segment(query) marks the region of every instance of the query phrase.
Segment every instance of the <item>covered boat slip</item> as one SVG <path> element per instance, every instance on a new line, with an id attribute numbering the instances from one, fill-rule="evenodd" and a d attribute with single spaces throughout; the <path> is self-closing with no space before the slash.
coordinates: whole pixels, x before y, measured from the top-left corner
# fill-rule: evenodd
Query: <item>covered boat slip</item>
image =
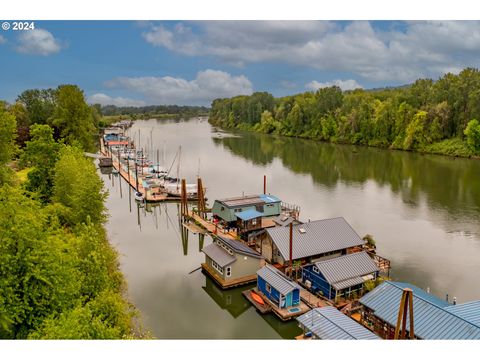
<path id="1" fill-rule="evenodd" d="M 381 340 L 378 336 L 349 317 L 345 315 L 333 307 L 329 306 L 326 307 L 316 308 L 302 315 L 297 318 L 300 327 L 304 330 L 304 334 L 311 333 L 311 337 L 315 339 L 332 340 Z"/>
<path id="2" fill-rule="evenodd" d="M 396 325 L 403 289 L 408 288 L 412 290 L 413 296 L 414 331 L 417 339 L 445 340 L 461 340 L 480 339 L 480 325 L 477 312 L 479 305 L 474 302 L 463 304 L 453 305 L 417 287 L 407 283 L 386 281 L 358 300 L 363 307 L 362 322 L 385 338 L 393 338 L 393 333 Z M 407 329 L 409 326 L 409 319 L 407 318 Z"/>

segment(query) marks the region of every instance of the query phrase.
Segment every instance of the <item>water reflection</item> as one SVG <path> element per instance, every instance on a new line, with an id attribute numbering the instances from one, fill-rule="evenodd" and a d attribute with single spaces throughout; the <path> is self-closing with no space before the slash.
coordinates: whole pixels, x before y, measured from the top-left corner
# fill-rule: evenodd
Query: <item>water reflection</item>
<path id="1" fill-rule="evenodd" d="M 480 160 L 460 159 L 430 155 L 424 155 L 401 151 L 387 151 L 379 149 L 346 145 L 337 145 L 302 139 L 270 136 L 254 133 L 249 133 L 242 136 L 233 137 L 211 138 L 214 143 L 258 165 L 271 164 L 275 158 L 280 159 L 283 165 L 295 173 L 310 175 L 314 182 L 329 190 L 334 190 L 340 183 L 350 186 L 362 186 L 372 179 L 380 188 L 387 187 L 395 194 L 399 195 L 406 206 L 416 208 L 424 199 L 430 209 L 447 214 L 450 227 L 448 231 L 458 228 L 457 220 L 462 220 L 462 229 L 480 236 L 480 228 L 477 220 L 480 213 Z M 465 225 L 465 220 L 470 223 Z"/>

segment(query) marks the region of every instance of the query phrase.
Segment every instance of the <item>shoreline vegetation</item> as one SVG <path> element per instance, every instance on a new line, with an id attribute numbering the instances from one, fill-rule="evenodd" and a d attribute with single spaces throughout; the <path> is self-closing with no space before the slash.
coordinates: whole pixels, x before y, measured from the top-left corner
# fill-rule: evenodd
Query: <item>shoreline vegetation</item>
<path id="1" fill-rule="evenodd" d="M 108 216 L 105 201 L 107 194 L 92 160 L 84 156 L 84 151 L 96 151 L 95 140 L 97 136 L 101 117 L 95 107 L 87 104 L 82 90 L 73 85 L 62 85 L 55 89 L 24 91 L 14 104 L 0 103 L 0 339 L 139 339 L 152 337 L 143 329 L 139 312 L 128 300 L 127 285 L 119 266 L 118 253 L 109 242 L 104 225 Z"/>
<path id="2" fill-rule="evenodd" d="M 279 98 L 275 98 L 267 92 L 256 92 L 249 96 L 245 95 L 222 99 L 215 99 L 212 103 L 209 120 L 213 126 L 335 143 L 369 146 L 381 148 L 480 159 L 480 103 L 480 72 L 476 69 L 468 68 L 456 75 L 448 73 L 436 81 L 429 79 L 420 79 L 409 85 L 400 87 L 369 90 L 360 89 L 345 91 L 336 86 Z"/>

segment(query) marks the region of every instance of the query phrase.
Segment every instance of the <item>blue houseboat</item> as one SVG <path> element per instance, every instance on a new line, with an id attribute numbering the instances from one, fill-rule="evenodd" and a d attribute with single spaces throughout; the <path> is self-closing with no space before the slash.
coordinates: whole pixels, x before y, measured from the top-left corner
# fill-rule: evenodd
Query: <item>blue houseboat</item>
<path id="1" fill-rule="evenodd" d="M 336 300 L 341 297 L 346 298 L 352 295 L 357 295 L 361 294 L 365 282 L 369 280 L 375 280 L 379 274 L 379 269 L 373 260 L 365 251 L 342 256 L 327 260 L 320 261 L 304 266 L 302 270 L 302 281 L 311 292 L 317 294 L 317 293 L 331 300 Z"/>
<path id="2" fill-rule="evenodd" d="M 290 307 L 298 306 L 300 303 L 300 287 L 294 282 L 289 279 L 281 272 L 272 266 L 267 265 L 257 271 L 257 288 L 262 293 L 279 309 L 284 309 Z"/>

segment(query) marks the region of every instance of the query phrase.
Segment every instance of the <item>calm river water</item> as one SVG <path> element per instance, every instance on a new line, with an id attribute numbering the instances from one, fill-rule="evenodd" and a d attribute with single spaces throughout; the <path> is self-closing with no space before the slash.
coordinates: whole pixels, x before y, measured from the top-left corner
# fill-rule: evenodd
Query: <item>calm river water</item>
<path id="1" fill-rule="evenodd" d="M 447 293 L 462 303 L 480 298 L 480 161 L 323 143 L 312 141 L 241 132 L 228 132 L 212 127 L 204 117 L 187 120 L 157 120 L 137 121 L 128 132 L 137 142 L 140 133 L 140 146 L 149 149 L 153 160 L 159 148 L 159 157 L 169 168 L 181 144 L 180 176 L 194 183 L 199 173 L 207 189 L 208 204 L 219 198 L 261 193 L 263 189 L 263 175 L 267 175 L 267 192 L 300 206 L 302 221 L 343 216 L 360 235 L 372 234 L 376 240 L 378 253 L 392 261 L 391 275 L 394 280 L 410 282 L 443 298 Z M 105 185 L 110 192 L 107 203 L 110 216 L 107 226 L 110 240 L 120 253 L 121 268 L 128 282 L 130 299 L 141 312 L 144 324 L 159 339 L 249 339 L 292 338 L 300 333 L 295 321 L 284 323 L 271 316 L 260 316 L 241 294 L 245 288 L 222 291 L 200 271 L 194 271 L 205 258 L 200 247 L 212 242 L 208 236 L 203 239 L 190 233 L 186 239 L 179 228 L 177 204 L 173 203 L 138 209 L 124 181 L 119 187 L 119 178 L 103 174 Z M 171 170 L 176 177 L 176 163 Z"/>

